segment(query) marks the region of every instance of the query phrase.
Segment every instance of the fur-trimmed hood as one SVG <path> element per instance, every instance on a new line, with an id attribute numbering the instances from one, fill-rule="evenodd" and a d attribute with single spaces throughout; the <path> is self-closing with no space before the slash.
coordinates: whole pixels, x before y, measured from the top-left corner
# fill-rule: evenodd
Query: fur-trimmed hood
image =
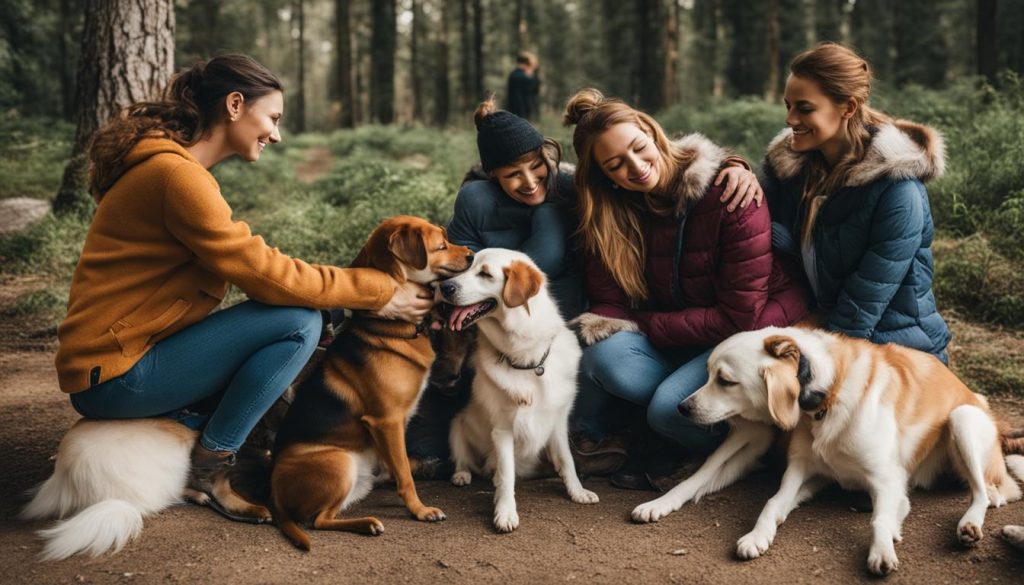
<path id="1" fill-rule="evenodd" d="M 700 133 L 693 133 L 673 139 L 672 144 L 676 147 L 693 153 L 694 157 L 690 164 L 683 172 L 681 189 L 678 195 L 690 201 L 699 201 L 704 195 L 721 168 L 730 158 L 730 153 Z"/>
<path id="2" fill-rule="evenodd" d="M 853 166 L 844 186 L 849 187 L 863 186 L 884 177 L 897 181 L 914 178 L 923 182 L 940 177 L 943 173 L 945 164 L 945 149 L 942 134 L 930 127 L 903 120 L 896 120 L 891 123 L 881 124 L 874 132 L 864 158 Z M 792 129 L 786 128 L 777 134 L 768 147 L 766 158 L 771 168 L 780 180 L 787 180 L 798 175 L 806 164 L 810 153 L 798 152 L 791 149 Z"/>

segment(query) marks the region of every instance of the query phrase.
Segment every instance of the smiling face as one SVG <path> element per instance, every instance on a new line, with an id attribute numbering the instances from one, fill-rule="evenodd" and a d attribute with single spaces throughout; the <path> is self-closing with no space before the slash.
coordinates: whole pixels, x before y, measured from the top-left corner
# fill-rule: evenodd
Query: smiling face
<path id="1" fill-rule="evenodd" d="M 531 206 L 535 206 L 544 202 L 547 194 L 547 181 L 549 174 L 549 170 L 542 157 L 536 152 L 513 163 L 494 170 L 493 175 L 506 195 L 518 202 Z"/>
<path id="2" fill-rule="evenodd" d="M 621 188 L 636 192 L 647 193 L 653 190 L 658 183 L 663 172 L 663 156 L 652 137 L 634 123 L 620 123 L 611 126 L 594 140 L 593 149 L 594 162 L 608 178 Z"/>
<path id="3" fill-rule="evenodd" d="M 792 148 L 798 152 L 807 152 L 815 150 L 829 151 L 838 147 L 840 149 L 846 141 L 847 129 L 847 122 L 852 113 L 851 107 L 856 109 L 856 103 L 837 103 L 823 92 L 818 82 L 791 74 L 787 79 L 784 96 L 785 105 L 787 110 L 786 124 L 793 129 Z"/>
<path id="4" fill-rule="evenodd" d="M 283 93 L 276 90 L 255 100 L 246 100 L 237 92 L 227 95 L 228 120 L 226 134 L 227 144 L 233 154 L 237 154 L 244 159 L 251 162 L 258 160 L 267 144 L 280 142 L 281 138 L 278 126 L 283 113 Z"/>

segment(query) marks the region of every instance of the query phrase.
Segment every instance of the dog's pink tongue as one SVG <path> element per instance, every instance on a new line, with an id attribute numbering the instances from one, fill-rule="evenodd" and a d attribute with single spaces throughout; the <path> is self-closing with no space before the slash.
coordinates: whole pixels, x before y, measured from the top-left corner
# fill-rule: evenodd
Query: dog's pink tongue
<path id="1" fill-rule="evenodd" d="M 449 328 L 455 331 L 461 331 L 464 322 L 469 315 L 475 312 L 475 310 L 483 303 L 476 303 L 472 305 L 455 307 L 450 316 L 449 321 Z"/>

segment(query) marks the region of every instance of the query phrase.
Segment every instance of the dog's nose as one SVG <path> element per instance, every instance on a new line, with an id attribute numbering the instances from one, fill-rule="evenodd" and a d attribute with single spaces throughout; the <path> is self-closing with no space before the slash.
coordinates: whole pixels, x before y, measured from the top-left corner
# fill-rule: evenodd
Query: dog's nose
<path id="1" fill-rule="evenodd" d="M 689 399 L 682 401 L 678 404 L 677 408 L 680 414 L 685 417 L 689 418 L 691 411 L 691 404 Z"/>
<path id="2" fill-rule="evenodd" d="M 443 296 L 448 297 L 455 292 L 456 288 L 455 283 L 449 281 L 445 281 L 440 284 L 440 289 Z"/>

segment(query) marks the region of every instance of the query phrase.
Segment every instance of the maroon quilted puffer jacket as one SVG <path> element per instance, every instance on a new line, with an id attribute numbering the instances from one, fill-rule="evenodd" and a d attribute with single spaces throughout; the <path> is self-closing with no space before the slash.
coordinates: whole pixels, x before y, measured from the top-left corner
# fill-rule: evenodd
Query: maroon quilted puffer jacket
<path id="1" fill-rule="evenodd" d="M 799 267 L 783 254 L 773 254 L 771 244 L 771 222 L 767 205 L 754 205 L 729 213 L 719 200 L 724 187 L 711 185 L 725 156 L 724 151 L 700 135 L 689 135 L 677 142 L 681 147 L 694 149 L 697 157 L 687 170 L 683 197 L 687 198 L 690 208 L 685 220 L 647 216 L 645 231 L 646 257 L 645 276 L 649 291 L 648 301 L 638 308 L 632 308 L 628 297 L 598 258 L 590 255 L 586 258 L 586 287 L 593 313 L 635 321 L 656 347 L 695 346 L 713 346 L 734 333 L 770 326 L 788 326 L 807 314 L 809 297 L 800 277 Z"/>

